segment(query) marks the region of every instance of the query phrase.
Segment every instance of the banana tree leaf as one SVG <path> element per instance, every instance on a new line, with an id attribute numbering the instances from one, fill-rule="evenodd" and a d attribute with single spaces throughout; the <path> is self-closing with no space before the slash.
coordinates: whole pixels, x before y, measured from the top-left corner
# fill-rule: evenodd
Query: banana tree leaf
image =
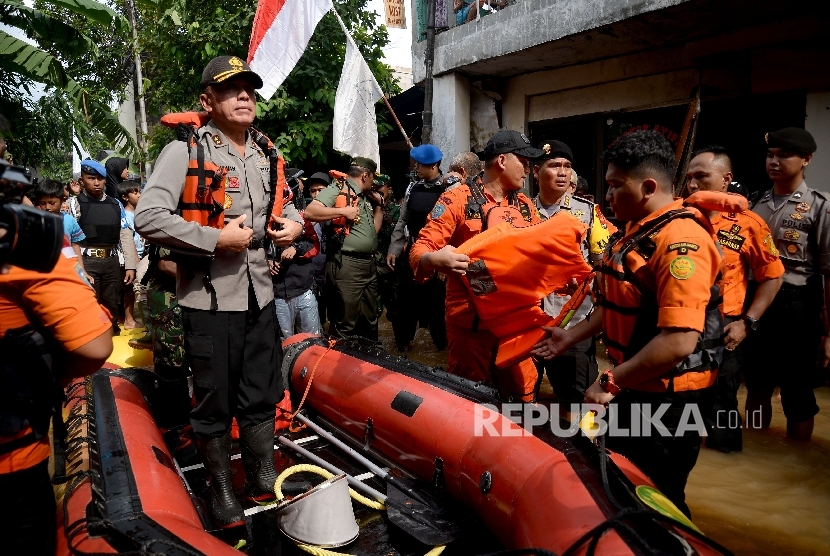
<path id="1" fill-rule="evenodd" d="M 76 82 L 67 76 L 59 61 L 47 53 L 0 30 L 0 68 L 20 75 L 50 87 L 54 87 L 63 91 L 71 104 L 74 114 L 73 119 L 80 130 L 97 129 L 114 145 L 123 145 L 122 150 L 129 154 L 138 153 L 137 145 L 130 134 L 120 123 L 117 117 L 107 105 L 106 101 L 102 102 L 92 96 Z"/>
<path id="2" fill-rule="evenodd" d="M 82 15 L 100 24 L 108 26 L 113 25 L 119 33 L 129 34 L 132 30 L 127 19 L 107 6 L 94 0 L 48 0 L 50 4 L 61 7 Z"/>
<path id="3" fill-rule="evenodd" d="M 53 86 L 61 89 L 67 86 L 69 79 L 65 72 L 63 67 L 58 60 L 37 47 L 14 37 L 0 30 L 0 67 L 49 86 Z"/>
<path id="4" fill-rule="evenodd" d="M 95 42 L 74 27 L 39 10 L 30 7 L 16 0 L 3 0 L 4 4 L 13 8 L 12 12 L 5 14 L 0 13 L 0 22 L 25 30 L 28 36 L 36 39 L 40 45 L 49 43 L 55 46 L 68 56 L 77 57 L 91 53 L 96 57 L 98 53 L 98 48 Z"/>

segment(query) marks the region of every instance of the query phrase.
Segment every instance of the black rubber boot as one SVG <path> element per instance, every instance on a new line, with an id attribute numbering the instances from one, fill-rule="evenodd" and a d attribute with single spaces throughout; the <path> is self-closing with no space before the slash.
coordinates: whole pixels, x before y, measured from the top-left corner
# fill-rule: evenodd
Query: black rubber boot
<path id="1" fill-rule="evenodd" d="M 206 469 L 211 476 L 211 510 L 216 524 L 222 528 L 227 528 L 245 525 L 243 509 L 233 494 L 230 469 L 230 459 L 231 441 L 230 432 L 221 437 L 209 439 L 197 438 L 197 449 Z"/>
<path id="2" fill-rule="evenodd" d="M 274 464 L 274 418 L 258 425 L 240 430 L 240 446 L 243 465 L 246 473 L 245 492 L 247 498 L 258 503 L 265 503 L 275 500 L 274 486 L 277 476 Z"/>

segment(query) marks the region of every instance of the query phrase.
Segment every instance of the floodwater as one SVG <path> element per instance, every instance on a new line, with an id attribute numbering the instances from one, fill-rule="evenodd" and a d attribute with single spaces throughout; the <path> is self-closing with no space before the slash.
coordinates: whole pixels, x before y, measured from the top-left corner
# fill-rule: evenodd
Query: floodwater
<path id="1" fill-rule="evenodd" d="M 815 555 L 830 554 L 830 387 L 826 386 L 815 390 L 821 412 L 816 417 L 813 438 L 810 443 L 788 440 L 785 434 L 785 421 L 778 396 L 773 399 L 773 420 L 770 430 L 745 430 L 743 451 L 726 454 L 704 447 L 689 480 L 686 493 L 695 524 L 706 534 L 738 555 Z M 446 352 L 436 352 L 426 329 L 420 329 L 410 351 L 402 354 L 413 360 L 429 365 L 446 367 Z M 390 353 L 397 354 L 390 324 L 383 316 L 379 323 L 382 344 Z M 552 394 L 546 378 L 540 396 L 546 397 Z M 742 408 L 746 393 L 743 385 L 738 395 Z"/>

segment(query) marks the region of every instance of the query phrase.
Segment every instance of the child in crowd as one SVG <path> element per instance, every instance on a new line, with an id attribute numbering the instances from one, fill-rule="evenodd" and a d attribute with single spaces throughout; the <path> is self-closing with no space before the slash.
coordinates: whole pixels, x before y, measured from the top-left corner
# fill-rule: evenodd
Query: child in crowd
<path id="1" fill-rule="evenodd" d="M 132 231 L 137 253 L 140 260 L 144 257 L 144 240 L 135 230 L 135 209 L 141 195 L 140 190 L 140 186 L 137 182 L 128 180 L 122 182 L 117 185 L 118 195 L 124 207 L 127 221 L 129 227 Z M 135 288 L 131 287 L 125 288 L 124 303 L 124 328 L 129 329 L 140 328 L 134 317 L 134 309 L 136 298 L 136 293 Z M 140 279 L 137 275 L 136 283 L 140 286 Z"/>
<path id="2" fill-rule="evenodd" d="M 61 183 L 51 180 L 40 180 L 34 187 L 32 200 L 36 207 L 48 212 L 62 216 L 65 234 L 69 239 L 81 270 L 89 283 L 94 283 L 93 278 L 86 274 L 83 264 L 83 260 L 79 243 L 86 238 L 76 219 L 61 210 L 62 205 L 66 201 L 65 188 Z"/>

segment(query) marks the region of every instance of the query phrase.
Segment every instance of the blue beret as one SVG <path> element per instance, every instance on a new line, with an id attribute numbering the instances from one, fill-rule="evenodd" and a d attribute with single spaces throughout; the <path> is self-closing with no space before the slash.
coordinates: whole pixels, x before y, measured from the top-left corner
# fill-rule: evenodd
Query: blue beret
<path id="1" fill-rule="evenodd" d="M 104 166 L 100 162 L 90 159 L 86 159 L 81 162 L 81 171 L 90 174 L 97 174 L 101 177 L 106 177 L 106 170 Z"/>
<path id="2" fill-rule="evenodd" d="M 412 159 L 421 164 L 429 165 L 434 164 L 442 160 L 443 156 L 439 148 L 431 144 L 423 144 L 410 150 L 410 155 Z"/>

